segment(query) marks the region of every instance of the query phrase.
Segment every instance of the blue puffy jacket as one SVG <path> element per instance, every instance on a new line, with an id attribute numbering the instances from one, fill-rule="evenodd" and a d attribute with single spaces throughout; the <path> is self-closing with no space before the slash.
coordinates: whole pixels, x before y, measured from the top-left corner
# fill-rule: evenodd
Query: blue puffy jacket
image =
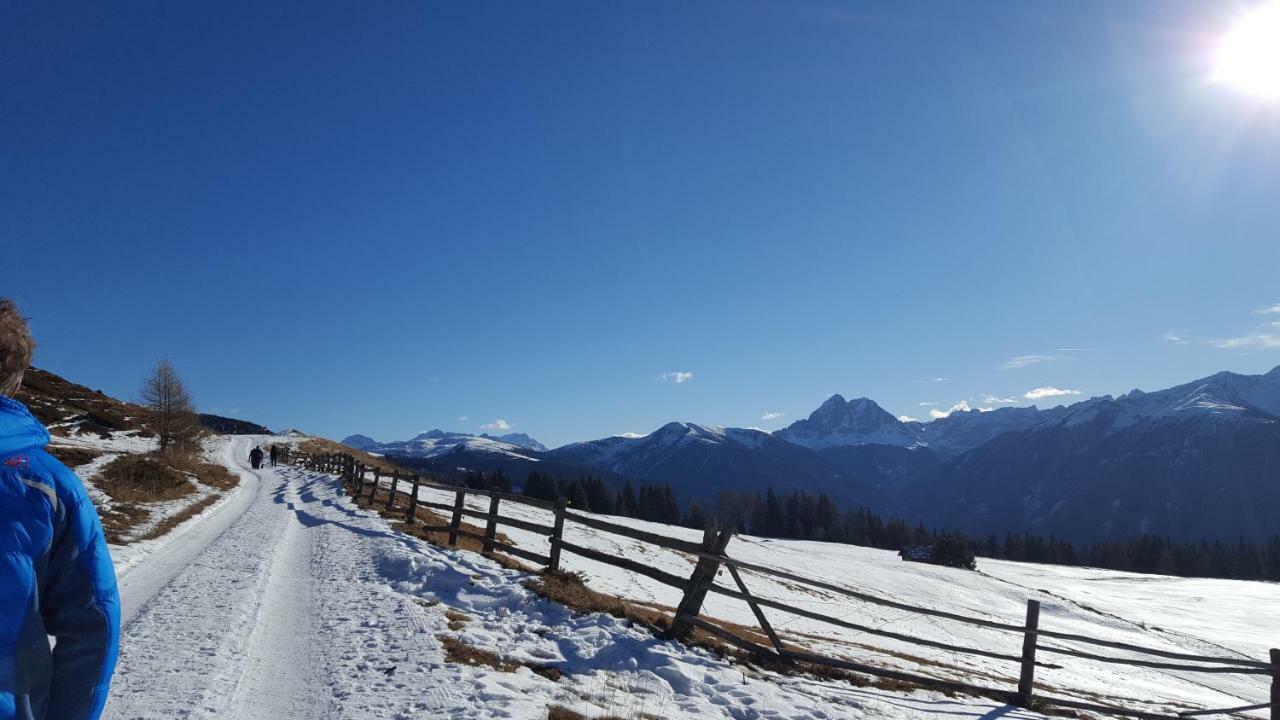
<path id="1" fill-rule="evenodd" d="M 50 435 L 20 402 L 0 396 L 0 720 L 94 720 L 101 714 L 118 653 L 119 603 L 114 572 L 97 513 L 78 477 L 44 450 Z M 51 651 L 49 635 L 57 640 Z"/>

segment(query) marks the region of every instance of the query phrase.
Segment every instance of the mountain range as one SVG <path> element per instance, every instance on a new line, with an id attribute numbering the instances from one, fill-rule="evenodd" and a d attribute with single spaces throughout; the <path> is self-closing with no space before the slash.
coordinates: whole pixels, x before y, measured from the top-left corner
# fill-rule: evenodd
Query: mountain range
<path id="1" fill-rule="evenodd" d="M 927 423 L 900 420 L 869 399 L 831 396 L 809 416 L 771 434 L 757 430 L 671 422 L 642 437 L 607 437 L 548 450 L 526 435 L 487 436 L 433 431 L 404 442 L 377 443 L 363 436 L 348 437 L 347 444 L 384 454 L 436 459 L 435 468 L 502 470 L 519 482 L 532 469 L 566 475 L 594 473 L 613 481 L 670 484 L 682 501 L 711 501 L 725 490 L 826 493 L 846 507 L 863 506 L 937 527 L 979 534 L 1027 531 L 1085 541 L 1121 538 L 1147 532 L 1188 539 L 1259 538 L 1280 531 L 1273 508 L 1280 507 L 1280 369 L 1258 376 L 1224 372 L 1157 392 L 1096 397 L 1068 406 L 959 411 Z"/>

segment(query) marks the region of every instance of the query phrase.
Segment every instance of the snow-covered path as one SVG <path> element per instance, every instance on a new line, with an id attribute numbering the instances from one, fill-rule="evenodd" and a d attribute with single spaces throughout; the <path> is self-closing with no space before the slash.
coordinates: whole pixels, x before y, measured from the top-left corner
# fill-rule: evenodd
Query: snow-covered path
<path id="1" fill-rule="evenodd" d="M 978 719 L 993 712 L 1014 719 L 1040 716 L 981 699 L 944 697 L 931 692 L 899 693 L 806 678 L 785 677 L 729 664 L 706 652 L 663 641 L 623 621 L 603 615 L 576 615 L 531 593 L 520 584 L 525 576 L 470 553 L 437 548 L 393 531 L 382 517 L 349 504 L 335 478 L 288 467 L 253 472 L 242 467 L 243 489 L 217 509 L 123 570 L 121 583 L 127 609 L 122 656 L 106 712 L 108 718 L 230 717 L 248 720 L 286 718 L 545 718 L 549 704 L 566 705 L 588 716 L 763 719 L 953 717 Z M 442 637 L 452 637 L 520 664 L 554 667 L 565 675 L 556 682 L 523 666 L 508 672 L 446 660 Z M 236 467 L 258 437 L 231 440 L 223 460 Z"/>

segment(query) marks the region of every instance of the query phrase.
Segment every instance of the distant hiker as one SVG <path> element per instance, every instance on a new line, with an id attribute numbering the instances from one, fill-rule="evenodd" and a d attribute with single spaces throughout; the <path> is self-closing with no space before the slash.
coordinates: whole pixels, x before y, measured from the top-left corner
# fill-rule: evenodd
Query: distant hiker
<path id="1" fill-rule="evenodd" d="M 263 452 L 260 446 L 255 446 L 250 453 L 249 458 L 253 469 L 260 469 L 263 461 Z"/>
<path id="2" fill-rule="evenodd" d="M 35 348 L 28 326 L 11 301 L 0 298 L 0 717 L 48 720 L 96 720 L 102 712 L 118 653 L 120 604 L 114 571 L 97 513 L 79 477 L 43 449 L 50 440 L 48 432 L 15 397 Z"/>
<path id="3" fill-rule="evenodd" d="M 274 468 L 277 464 L 279 452 L 278 445 L 272 444 L 269 449 L 269 453 L 270 465 Z"/>

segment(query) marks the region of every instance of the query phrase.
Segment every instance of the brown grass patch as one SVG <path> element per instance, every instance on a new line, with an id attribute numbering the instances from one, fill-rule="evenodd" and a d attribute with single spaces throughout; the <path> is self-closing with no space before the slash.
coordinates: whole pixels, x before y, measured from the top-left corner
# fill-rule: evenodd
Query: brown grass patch
<path id="1" fill-rule="evenodd" d="M 445 616 L 449 621 L 448 626 L 450 630 L 457 631 L 463 628 L 472 618 L 468 615 L 454 609 L 450 609 L 445 611 Z"/>
<path id="2" fill-rule="evenodd" d="M 189 505 L 180 512 L 163 520 L 154 528 L 143 535 L 140 539 L 145 540 L 157 538 L 166 534 L 182 523 L 198 514 L 212 505 L 222 496 L 219 492 L 207 496 Z"/>
<path id="3" fill-rule="evenodd" d="M 150 517 L 149 511 L 137 505 L 128 503 L 117 503 L 108 511 L 100 512 L 101 520 L 106 540 L 112 544 L 125 544 L 129 541 L 125 536 L 132 528 L 145 521 Z"/>
<path id="4" fill-rule="evenodd" d="M 114 499 L 121 502 L 151 502 L 176 499 L 190 494 L 194 488 L 183 474 L 154 457 L 141 455 L 121 455 L 105 465 L 93 483 Z"/>
<path id="5" fill-rule="evenodd" d="M 476 666 L 484 666 L 503 672 L 514 672 L 521 667 L 526 667 L 535 673 L 553 681 L 558 681 L 564 675 L 559 669 L 549 666 L 523 662 L 501 657 L 491 652 L 474 647 L 455 637 L 443 636 L 440 641 L 445 650 L 445 658 L 446 662 Z"/>
<path id="6" fill-rule="evenodd" d="M 89 463 L 101 457 L 104 453 L 100 451 L 84 448 L 53 445 L 48 445 L 46 451 L 69 468 L 75 468 Z"/>
<path id="7" fill-rule="evenodd" d="M 201 462 L 195 467 L 194 472 L 199 482 L 222 491 L 233 489 L 240 484 L 239 476 L 229 471 L 226 467 L 216 464 Z"/>
<path id="8" fill-rule="evenodd" d="M 590 718 L 562 705 L 550 705 L 547 709 L 548 713 L 547 720 L 625 720 L 627 719 L 614 715 L 597 716 L 594 718 Z"/>

